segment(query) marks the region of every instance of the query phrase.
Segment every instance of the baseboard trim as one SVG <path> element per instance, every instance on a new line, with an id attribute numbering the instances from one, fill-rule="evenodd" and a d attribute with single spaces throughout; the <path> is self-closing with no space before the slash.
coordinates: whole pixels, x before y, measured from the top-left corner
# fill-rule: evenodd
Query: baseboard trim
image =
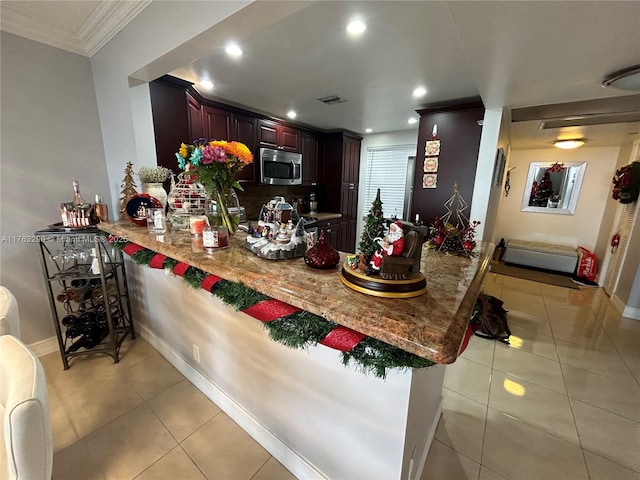
<path id="1" fill-rule="evenodd" d="M 48 338 L 32 343 L 28 345 L 29 349 L 38 357 L 41 357 L 48 354 L 58 351 L 59 349 L 58 341 L 56 335 Z"/>
<path id="2" fill-rule="evenodd" d="M 622 315 L 623 317 L 635 320 L 640 320 L 640 308 L 625 306 L 623 310 Z"/>
<path id="3" fill-rule="evenodd" d="M 160 353 L 195 386 L 209 398 L 297 478 L 314 479 L 328 479 L 325 475 L 274 435 L 245 409 L 210 380 L 199 372 L 180 355 L 167 343 L 146 326 L 138 323 L 139 335 L 151 345 Z"/>
<path id="4" fill-rule="evenodd" d="M 618 313 L 622 314 L 625 308 L 625 304 L 615 293 L 609 297 L 609 300 L 612 305 L 618 312 Z"/>

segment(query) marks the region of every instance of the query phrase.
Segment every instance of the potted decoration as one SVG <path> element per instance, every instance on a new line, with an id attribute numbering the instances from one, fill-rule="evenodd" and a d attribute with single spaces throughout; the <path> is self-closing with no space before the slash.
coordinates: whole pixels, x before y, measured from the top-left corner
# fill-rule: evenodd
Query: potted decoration
<path id="1" fill-rule="evenodd" d="M 163 183 L 170 178 L 173 172 L 169 169 L 161 166 L 155 167 L 141 167 L 138 172 L 138 176 L 142 184 L 142 192 L 156 198 L 161 202 L 163 207 L 165 207 L 167 202 L 167 194 L 163 186 Z"/>
<path id="2" fill-rule="evenodd" d="M 204 186 L 208 197 L 206 213 L 212 223 L 227 228 L 231 236 L 235 233 L 240 221 L 240 210 L 239 201 L 234 189 L 244 190 L 236 179 L 237 174 L 247 165 L 253 163 L 253 155 L 245 144 L 233 141 L 208 141 L 204 139 L 198 139 L 192 144 L 182 143 L 176 155 L 180 168 L 185 170 L 185 174 L 191 177 Z"/>

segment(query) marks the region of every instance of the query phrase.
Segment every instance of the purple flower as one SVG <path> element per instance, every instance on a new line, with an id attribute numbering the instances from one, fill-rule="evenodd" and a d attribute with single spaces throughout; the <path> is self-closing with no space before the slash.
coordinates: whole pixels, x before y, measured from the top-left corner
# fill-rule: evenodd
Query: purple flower
<path id="1" fill-rule="evenodd" d="M 203 157 L 202 164 L 210 164 L 214 162 L 219 162 L 224 163 L 226 160 L 226 153 L 224 149 L 220 147 L 216 147 L 206 146 L 202 152 Z"/>

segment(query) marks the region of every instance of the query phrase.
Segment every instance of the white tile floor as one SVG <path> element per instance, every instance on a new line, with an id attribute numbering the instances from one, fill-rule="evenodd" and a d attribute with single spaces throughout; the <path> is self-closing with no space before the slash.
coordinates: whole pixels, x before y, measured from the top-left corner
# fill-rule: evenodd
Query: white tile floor
<path id="1" fill-rule="evenodd" d="M 640 322 L 619 317 L 600 288 L 573 290 L 490 273 L 486 279 L 484 291 L 504 300 L 513 334 L 511 347 L 474 336 L 465 354 L 447 369 L 443 394 L 443 414 L 421 479 L 438 480 L 640 480 Z M 54 442 L 54 479 L 155 480 L 169 479 L 286 480 L 294 477 L 190 383 L 141 338 L 125 343 L 121 362 L 115 366 L 108 357 L 99 356 L 76 359 L 70 370 L 63 372 L 58 353 L 42 357 L 48 379 Z"/>

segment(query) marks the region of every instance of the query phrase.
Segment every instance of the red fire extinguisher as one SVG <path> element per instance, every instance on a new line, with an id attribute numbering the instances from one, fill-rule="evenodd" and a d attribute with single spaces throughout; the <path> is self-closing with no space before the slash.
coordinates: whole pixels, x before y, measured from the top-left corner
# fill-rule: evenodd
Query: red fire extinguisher
<path id="1" fill-rule="evenodd" d="M 617 234 L 614 234 L 611 240 L 611 252 L 614 253 L 618 246 L 620 242 L 620 237 L 619 233 L 615 233 Z"/>

